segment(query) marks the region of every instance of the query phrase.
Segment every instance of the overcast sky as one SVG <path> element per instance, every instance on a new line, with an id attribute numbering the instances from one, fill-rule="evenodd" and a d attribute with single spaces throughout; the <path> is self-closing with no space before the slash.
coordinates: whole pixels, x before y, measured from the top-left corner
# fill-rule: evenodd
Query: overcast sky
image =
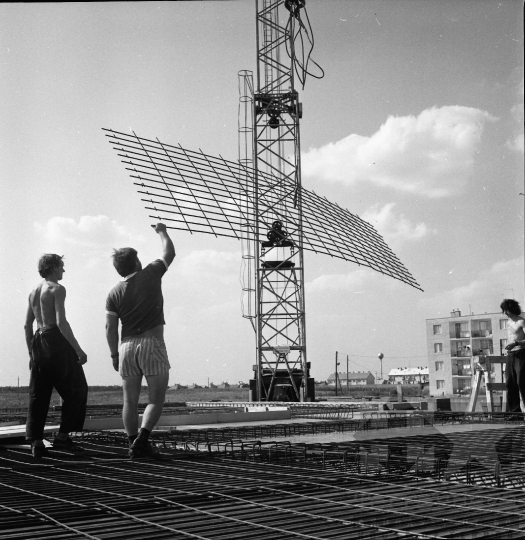
<path id="1" fill-rule="evenodd" d="M 309 79 L 300 94 L 304 109 L 301 127 L 303 185 L 372 223 L 422 287 L 424 293 L 384 276 L 323 255 L 305 254 L 307 352 L 314 378 L 324 380 L 334 371 L 335 351 L 351 371 L 379 371 L 378 353 L 384 353 L 383 368 L 426 365 L 425 318 L 446 317 L 455 307 L 466 313 L 498 312 L 503 297 L 514 297 L 524 305 L 523 63 L 522 0 L 307 0 L 306 5 L 315 36 L 314 60 L 326 71 L 323 80 Z M 160 255 L 160 243 L 126 169 L 107 141 L 102 127 L 130 133 L 237 160 L 238 70 L 256 68 L 255 0 L 178 2 L 4 3 L 0 5 L 0 273 L 2 289 L 0 386 L 29 383 L 23 327 L 29 292 L 38 284 L 37 260 L 45 252 L 65 255 L 66 312 L 77 339 L 89 357 L 85 370 L 89 384 L 120 384 L 120 377 L 113 371 L 104 333 L 106 294 L 120 279 L 110 263 L 112 248 L 135 246 L 144 264 Z M 177 257 L 164 279 L 166 340 L 172 367 L 170 384 L 248 381 L 255 358 L 255 339 L 250 324 L 241 317 L 241 246 L 237 241 L 173 231 Z"/>

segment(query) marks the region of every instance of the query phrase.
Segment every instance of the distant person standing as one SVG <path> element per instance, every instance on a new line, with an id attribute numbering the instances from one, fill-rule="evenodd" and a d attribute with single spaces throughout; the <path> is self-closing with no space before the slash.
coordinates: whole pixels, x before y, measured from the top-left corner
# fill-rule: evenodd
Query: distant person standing
<path id="1" fill-rule="evenodd" d="M 59 432 L 53 442 L 53 449 L 79 454 L 85 451 L 70 439 L 69 432 L 82 430 L 86 411 L 88 388 L 82 366 L 87 360 L 86 354 L 79 345 L 66 318 L 65 309 L 66 289 L 58 283 L 63 277 L 65 271 L 62 257 L 55 254 L 44 254 L 38 262 L 38 271 L 44 279 L 30 294 L 24 330 L 30 358 L 29 408 L 26 429 L 26 438 L 32 443 L 32 454 L 36 460 L 40 460 L 47 452 L 43 443 L 43 432 L 54 387 L 62 398 L 61 422 Z M 33 324 L 36 319 L 38 329 L 33 334 Z"/>
<path id="2" fill-rule="evenodd" d="M 508 318 L 507 326 L 508 336 L 508 343 L 505 348 L 508 352 L 506 366 L 507 412 L 518 413 L 525 411 L 521 411 L 520 402 L 520 395 L 525 402 L 525 320 L 521 315 L 521 307 L 517 301 L 510 299 L 505 299 L 500 306 L 503 312 Z"/>
<path id="3" fill-rule="evenodd" d="M 162 245 L 162 258 L 155 260 L 143 269 L 136 250 L 129 248 L 114 250 L 113 263 L 116 270 L 124 279 L 110 291 L 106 301 L 106 335 L 115 371 L 119 370 L 123 381 L 123 421 L 129 440 L 130 448 L 129 453 L 130 459 L 143 458 L 160 459 L 159 450 L 149 440 L 150 434 L 161 416 L 169 377 L 170 366 L 164 341 L 164 319 L 161 280 L 175 256 L 175 249 L 164 224 L 158 223 L 154 228 L 160 237 Z M 148 384 L 149 401 L 144 413 L 140 432 L 138 426 L 138 404 L 143 376 Z M 120 319 L 122 326 L 120 348 L 118 325 Z"/>

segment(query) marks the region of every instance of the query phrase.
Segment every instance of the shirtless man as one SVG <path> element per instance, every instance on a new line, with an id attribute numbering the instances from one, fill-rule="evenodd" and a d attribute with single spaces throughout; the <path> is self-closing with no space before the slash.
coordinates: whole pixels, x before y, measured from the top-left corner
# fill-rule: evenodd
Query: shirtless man
<path id="1" fill-rule="evenodd" d="M 521 308 L 517 301 L 510 299 L 505 299 L 500 306 L 503 312 L 508 318 L 507 326 L 508 334 L 508 345 L 504 348 L 508 351 L 506 367 L 507 407 L 507 412 L 520 413 L 525 411 L 521 411 L 520 402 L 520 395 L 525 402 L 525 320 L 521 315 Z"/>
<path id="2" fill-rule="evenodd" d="M 132 248 L 114 249 L 113 260 L 114 267 L 123 279 L 110 291 L 106 301 L 106 334 L 114 369 L 120 372 L 123 383 L 123 421 L 129 440 L 130 448 L 129 453 L 130 459 L 143 458 L 160 459 L 159 451 L 149 440 L 149 436 L 161 415 L 168 383 L 170 366 L 164 341 L 164 326 L 163 299 L 161 285 L 162 278 L 175 256 L 175 249 L 163 223 L 153 226 L 162 241 L 162 258 L 155 260 L 143 269 L 136 251 Z M 143 415 L 140 431 L 138 425 L 138 405 L 143 377 L 147 380 L 149 401 Z M 119 318 L 122 324 L 121 341 L 119 348 Z"/>
<path id="3" fill-rule="evenodd" d="M 82 431 L 85 418 L 88 388 L 82 366 L 87 360 L 86 354 L 80 347 L 66 318 L 65 309 L 66 289 L 58 283 L 63 277 L 65 271 L 62 257 L 55 254 L 45 254 L 39 260 L 38 271 L 44 279 L 30 294 L 24 330 L 30 358 L 29 366 L 31 371 L 29 390 L 29 404 L 26 431 L 26 438 L 32 443 L 32 453 L 35 459 L 39 460 L 47 453 L 43 441 L 43 433 L 53 388 L 55 388 L 63 400 L 59 432 L 53 441 L 53 449 L 79 454 L 84 451 L 68 437 L 71 431 Z M 36 319 L 37 329 L 33 334 L 33 324 Z"/>

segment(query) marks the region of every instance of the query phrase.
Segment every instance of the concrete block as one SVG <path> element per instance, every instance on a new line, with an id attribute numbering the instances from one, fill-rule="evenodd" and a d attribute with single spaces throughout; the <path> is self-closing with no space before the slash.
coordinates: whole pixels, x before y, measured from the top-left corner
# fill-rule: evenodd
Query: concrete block
<path id="1" fill-rule="evenodd" d="M 451 398 L 428 398 L 427 403 L 427 410 L 431 411 L 435 411 L 439 410 L 444 411 L 452 411 L 451 404 Z"/>
<path id="2" fill-rule="evenodd" d="M 415 408 L 413 404 L 409 402 L 406 402 L 402 403 L 393 403 L 393 409 L 396 410 L 414 410 Z"/>

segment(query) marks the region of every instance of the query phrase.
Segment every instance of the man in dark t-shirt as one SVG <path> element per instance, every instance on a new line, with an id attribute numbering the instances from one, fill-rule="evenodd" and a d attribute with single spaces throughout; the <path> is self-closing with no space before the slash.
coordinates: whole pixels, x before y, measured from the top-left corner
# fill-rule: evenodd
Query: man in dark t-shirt
<path id="1" fill-rule="evenodd" d="M 162 258 L 155 260 L 143 269 L 136 251 L 132 248 L 125 248 L 114 250 L 113 263 L 117 271 L 124 279 L 110 291 L 106 301 L 106 335 L 115 370 L 120 372 L 123 382 L 123 421 L 130 443 L 129 456 L 133 459 L 145 457 L 159 459 L 158 449 L 149 441 L 149 436 L 161 415 L 168 383 L 170 366 L 164 341 L 164 325 L 163 300 L 161 284 L 162 278 L 175 256 L 175 249 L 163 223 L 154 226 L 161 239 L 163 252 Z M 148 384 L 149 402 L 144 412 L 140 432 L 138 428 L 138 404 L 143 376 Z M 119 319 L 122 326 L 120 348 L 118 327 Z"/>

